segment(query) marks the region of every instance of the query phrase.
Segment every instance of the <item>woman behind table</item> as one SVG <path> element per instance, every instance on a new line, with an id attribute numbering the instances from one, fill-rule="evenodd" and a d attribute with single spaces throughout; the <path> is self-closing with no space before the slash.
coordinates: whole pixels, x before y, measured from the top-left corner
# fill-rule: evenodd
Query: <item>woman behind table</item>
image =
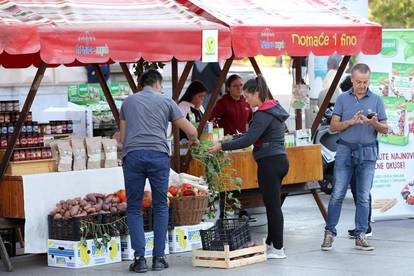
<path id="1" fill-rule="evenodd" d="M 230 134 L 231 135 L 239 133 L 245 133 L 247 130 L 247 126 L 250 121 L 252 117 L 252 111 L 249 105 L 243 96 L 243 89 L 242 91 L 243 83 L 241 77 L 235 74 L 230 76 L 227 80 L 225 85 L 226 89 L 226 94 L 219 100 L 214 108 L 210 117 L 210 121 L 218 123 L 219 127 L 224 129 L 224 134 L 226 135 Z"/>
<path id="2" fill-rule="evenodd" d="M 179 102 L 179 107 L 182 111 L 184 116 L 194 125 L 195 123 L 199 123 L 204 113 L 204 109 L 202 105 L 207 93 L 207 90 L 203 83 L 199 81 L 193 81 L 188 87 L 185 93 Z M 180 140 L 186 138 L 184 132 L 180 131 Z"/>
<path id="3" fill-rule="evenodd" d="M 248 80 L 243 87 L 245 98 L 252 108 L 258 108 L 254 114 L 248 132 L 244 135 L 231 141 L 217 144 L 210 148 L 210 152 L 234 150 L 244 148 L 254 144 L 253 156 L 258 165 L 258 179 L 260 191 L 265 205 L 268 222 L 268 232 L 266 243 L 268 245 L 267 258 L 274 259 L 286 258 L 283 245 L 283 217 L 280 198 L 281 182 L 287 173 L 289 168 L 289 164 L 284 146 L 284 141 L 285 121 L 288 119 L 289 115 L 276 100 L 272 100 L 272 97 L 263 77 L 259 75 L 257 78 Z"/>

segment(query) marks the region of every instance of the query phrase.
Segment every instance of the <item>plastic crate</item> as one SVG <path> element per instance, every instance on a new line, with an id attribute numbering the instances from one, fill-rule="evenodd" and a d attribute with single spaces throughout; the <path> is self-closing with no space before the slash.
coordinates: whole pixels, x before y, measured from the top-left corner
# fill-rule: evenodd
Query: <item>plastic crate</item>
<path id="1" fill-rule="evenodd" d="M 97 224 L 102 223 L 102 215 L 94 215 L 83 217 L 75 217 L 67 219 L 61 218 L 63 219 L 55 219 L 50 214 L 48 217 L 48 223 L 49 239 L 61 240 L 74 241 L 78 241 L 82 238 L 81 225 L 81 221 L 88 221 Z M 86 238 L 92 238 L 92 231 L 88 231 L 89 233 Z"/>
<path id="2" fill-rule="evenodd" d="M 0 229 L 0 235 L 6 248 L 6 250 L 10 258 L 11 257 L 16 256 L 16 230 L 13 228 L 9 228 L 5 229 Z M 1 256 L 0 258 L 1 260 Z"/>
<path id="3" fill-rule="evenodd" d="M 224 251 L 224 245 L 229 245 L 230 251 L 235 250 L 240 248 L 247 243 L 251 241 L 251 236 L 249 228 L 248 221 L 243 219 L 219 219 L 214 226 L 206 230 L 200 230 L 200 234 L 202 243 L 203 250 L 216 251 Z"/>
<path id="4" fill-rule="evenodd" d="M 126 212 L 122 212 L 118 213 L 114 213 L 102 214 L 102 223 L 105 224 L 112 223 L 116 221 L 123 220 L 124 223 L 117 223 L 116 227 L 118 228 L 117 231 L 113 228 L 111 227 L 107 228 L 109 229 L 109 235 L 112 236 L 127 235 L 128 233 L 128 229 L 126 225 L 127 221 L 126 216 Z"/>

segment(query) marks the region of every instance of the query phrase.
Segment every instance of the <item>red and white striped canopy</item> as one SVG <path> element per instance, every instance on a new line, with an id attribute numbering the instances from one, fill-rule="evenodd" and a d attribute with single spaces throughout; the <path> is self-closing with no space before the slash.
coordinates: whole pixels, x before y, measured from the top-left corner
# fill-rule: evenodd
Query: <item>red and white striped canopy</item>
<path id="1" fill-rule="evenodd" d="M 311 52 L 316 55 L 330 55 L 336 52 L 343 55 L 353 55 L 362 52 L 366 54 L 376 54 L 380 52 L 382 39 L 382 30 L 381 26 L 366 19 L 352 14 L 346 9 L 342 7 L 334 0 L 227 0 L 223 1 L 203 0 L 176 0 L 211 21 L 223 23 L 230 27 L 232 38 L 232 47 L 236 58 L 256 56 L 256 55 L 277 56 L 286 53 L 291 56 L 308 56 Z"/>
<path id="2" fill-rule="evenodd" d="M 33 64 L 38 66 L 42 61 L 51 66 L 56 66 L 61 64 L 70 65 L 79 65 L 91 63 L 133 62 L 142 58 L 148 61 L 169 61 L 174 57 L 182 61 L 201 59 L 202 47 L 202 30 L 218 30 L 218 49 L 219 59 L 225 59 L 231 56 L 231 41 L 229 28 L 221 24 L 209 21 L 186 8 L 173 0 L 15 0 L 0 0 L 0 64 L 6 67 L 26 67 Z"/>

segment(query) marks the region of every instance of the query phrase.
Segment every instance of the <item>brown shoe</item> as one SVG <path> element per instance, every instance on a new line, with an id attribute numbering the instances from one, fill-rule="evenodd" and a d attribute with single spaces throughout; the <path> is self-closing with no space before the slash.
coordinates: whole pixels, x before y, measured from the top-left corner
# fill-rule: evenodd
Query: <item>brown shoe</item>
<path id="1" fill-rule="evenodd" d="M 334 241 L 335 237 L 335 236 L 331 231 L 327 230 L 325 230 L 324 238 L 323 242 L 321 246 L 321 250 L 324 251 L 330 251 L 332 249 L 332 245 Z"/>

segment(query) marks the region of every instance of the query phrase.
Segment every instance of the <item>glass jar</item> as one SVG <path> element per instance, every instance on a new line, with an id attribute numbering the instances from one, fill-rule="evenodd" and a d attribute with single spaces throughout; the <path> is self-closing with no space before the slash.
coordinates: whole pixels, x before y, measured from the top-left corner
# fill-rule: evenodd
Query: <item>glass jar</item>
<path id="1" fill-rule="evenodd" d="M 38 145 L 42 147 L 44 146 L 44 136 L 43 135 L 39 135 L 38 138 Z"/>
<path id="2" fill-rule="evenodd" d="M 72 120 L 68 120 L 67 123 L 67 133 L 73 133 L 73 122 Z"/>
<path id="3" fill-rule="evenodd" d="M 20 144 L 22 148 L 26 148 L 27 146 L 27 135 L 22 135 L 20 139 Z"/>
<path id="4" fill-rule="evenodd" d="M 60 134 L 64 133 L 62 132 L 63 128 L 62 127 L 62 121 L 56 121 L 56 134 Z"/>
<path id="5" fill-rule="evenodd" d="M 17 100 L 13 102 L 13 111 L 18 112 L 20 111 L 20 108 L 19 101 Z"/>
<path id="6" fill-rule="evenodd" d="M 4 122 L 6 123 L 10 123 L 10 113 L 6 112 L 8 113 L 4 113 Z"/>
<path id="7" fill-rule="evenodd" d="M 51 132 L 52 136 L 54 134 L 56 134 L 56 121 L 52 121 L 50 122 L 51 126 Z"/>

